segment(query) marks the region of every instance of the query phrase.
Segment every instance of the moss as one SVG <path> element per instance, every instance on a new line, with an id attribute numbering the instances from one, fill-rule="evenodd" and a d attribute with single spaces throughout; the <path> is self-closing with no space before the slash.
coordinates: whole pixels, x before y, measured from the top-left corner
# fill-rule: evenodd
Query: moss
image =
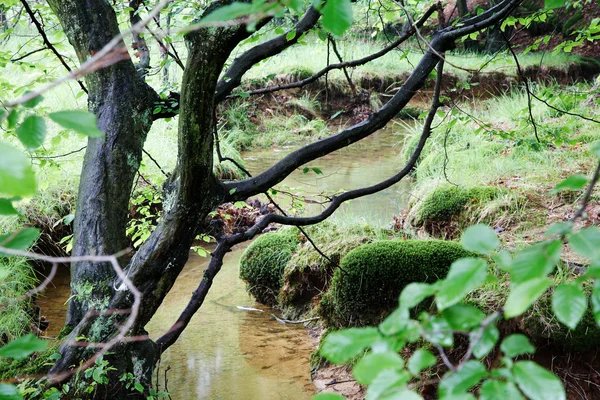
<path id="1" fill-rule="evenodd" d="M 364 245 L 350 252 L 342 261 L 341 268 L 336 270 L 329 290 L 323 298 L 318 309 L 320 315 L 327 325 L 342 326 L 377 324 L 382 318 L 397 306 L 398 297 L 403 288 L 411 282 L 433 282 L 444 277 L 453 261 L 460 258 L 473 255 L 456 243 L 434 240 L 421 241 L 417 240 L 407 240 L 403 241 L 382 241 Z"/>
<path id="2" fill-rule="evenodd" d="M 499 188 L 491 187 L 482 187 L 466 188 L 455 186 L 443 186 L 436 189 L 425 198 L 419 210 L 418 217 L 423 223 L 430 222 L 438 222 L 449 221 L 460 215 L 467 205 L 476 202 L 485 202 L 494 199 L 500 192 Z"/>
<path id="3" fill-rule="evenodd" d="M 60 340 L 65 338 L 73 331 L 74 327 L 69 325 L 65 325 L 60 331 L 57 336 L 57 339 Z"/>
<path id="4" fill-rule="evenodd" d="M 0 379 L 5 380 L 30 376 L 45 375 L 49 370 L 51 366 L 55 363 L 56 355 L 58 351 L 58 346 L 47 347 L 46 351 L 35 353 L 30 357 L 20 360 L 9 358 L 0 358 Z"/>
<path id="5" fill-rule="evenodd" d="M 283 275 L 284 268 L 291 258 L 299 243 L 296 230 L 286 230 L 280 232 L 264 234 L 255 240 L 246 250 L 241 258 L 239 274 L 240 278 L 247 282 L 247 290 L 255 297 L 258 302 L 268 305 L 276 305 L 278 292 L 282 285 Z"/>
<path id="6" fill-rule="evenodd" d="M 352 250 L 359 246 L 388 236 L 389 232 L 366 225 L 341 226 L 330 222 L 325 222 L 313 227 L 307 228 L 307 232 L 311 238 L 318 246 L 321 251 L 326 254 L 329 260 L 321 256 L 307 240 L 302 243 L 285 268 L 282 287 L 278 297 L 278 302 L 286 319 L 298 319 L 303 315 L 311 311 L 321 295 L 328 287 L 334 272 L 344 256 Z"/>
<path id="7" fill-rule="evenodd" d="M 293 81 L 297 81 L 306 79 L 312 76 L 314 73 L 310 68 L 303 66 L 296 66 L 292 67 L 286 68 L 283 71 L 284 74 L 289 75 L 289 76 L 292 80 Z"/>

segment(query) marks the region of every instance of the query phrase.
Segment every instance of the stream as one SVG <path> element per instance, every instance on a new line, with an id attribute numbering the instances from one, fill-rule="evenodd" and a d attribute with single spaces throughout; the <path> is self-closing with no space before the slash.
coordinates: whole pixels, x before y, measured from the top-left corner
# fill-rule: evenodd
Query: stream
<path id="1" fill-rule="evenodd" d="M 276 310 L 255 303 L 245 290 L 245 284 L 238 277 L 239 260 L 246 246 L 241 244 L 225 257 L 224 264 L 199 312 L 195 315 L 177 342 L 163 354 L 158 375 L 162 391 L 166 369 L 167 388 L 173 399 L 309 399 L 316 391 L 310 381 L 309 358 L 317 343 L 302 325 L 283 325 L 275 321 L 271 314 L 279 314 Z M 296 193 L 302 185 L 302 194 L 312 198 L 323 192 L 332 193 L 344 189 L 355 189 L 376 183 L 395 174 L 403 166 L 398 154 L 404 139 L 405 128 L 395 124 L 347 148 L 324 157 L 307 166 L 319 168 L 323 173 L 295 171 L 278 188 Z M 187 264 L 156 314 L 146 328 L 154 340 L 171 327 L 189 300 L 191 293 L 198 286 L 209 260 L 192 254 Z M 334 214 L 335 218 L 384 226 L 406 205 L 408 182 L 401 183 L 375 195 L 345 204 Z M 69 295 L 69 278 L 67 269 L 62 267 L 53 283 L 38 300 L 38 304 L 50 322 L 49 335 L 56 335 L 64 322 L 66 310 L 65 302 Z M 272 165 L 295 148 L 290 146 L 243 153 L 247 168 L 254 174 Z M 318 212 L 322 205 L 312 204 L 304 210 L 306 215 Z M 237 306 L 254 308 L 262 311 L 241 309 Z M 287 204 L 282 197 L 281 204 Z"/>

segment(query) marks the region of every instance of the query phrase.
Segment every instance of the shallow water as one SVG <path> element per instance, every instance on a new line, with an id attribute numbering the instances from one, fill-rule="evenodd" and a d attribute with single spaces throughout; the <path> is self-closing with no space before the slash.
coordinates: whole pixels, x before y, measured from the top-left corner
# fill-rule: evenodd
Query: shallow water
<path id="1" fill-rule="evenodd" d="M 245 246 L 239 246 L 226 256 L 222 270 L 216 278 L 204 304 L 176 343 L 162 355 L 160 377 L 163 382 L 164 370 L 169 366 L 167 387 L 173 399 L 245 399 L 250 400 L 291 399 L 309 399 L 314 393 L 314 388 L 310 381 L 309 358 L 315 344 L 304 327 L 296 325 L 281 325 L 270 315 L 278 312 L 255 303 L 245 290 L 245 285 L 238 277 L 238 263 Z M 403 128 L 393 126 L 343 150 L 327 156 L 309 165 L 323 170 L 322 176 L 297 170 L 281 184 L 294 188 L 303 186 L 303 193 L 310 198 L 324 191 L 330 193 L 343 189 L 354 189 L 374 184 L 395 174 L 402 166 L 398 153 L 403 140 Z M 171 326 L 184 308 L 201 279 L 208 259 L 192 255 L 170 293 L 146 328 L 154 340 Z M 362 220 L 377 225 L 386 225 L 406 204 L 406 192 L 410 182 L 405 182 L 378 194 L 343 205 L 333 216 L 352 221 Z M 54 335 L 62 325 L 66 308 L 64 304 L 69 294 L 68 273 L 64 271 L 38 302 L 43 312 L 52 322 L 48 334 Z M 270 166 L 295 148 L 273 148 L 244 154 L 247 166 L 253 174 Z M 306 215 L 318 212 L 322 206 L 310 205 L 306 211 Z M 257 308 L 264 312 L 241 310 L 238 306 Z M 282 198 L 282 204 L 289 204 Z M 300 189 L 289 189 L 296 192 Z"/>
<path id="2" fill-rule="evenodd" d="M 338 191 L 356 189 L 375 184 L 396 174 L 404 165 L 400 156 L 400 149 L 404 142 L 406 127 L 392 122 L 390 125 L 367 138 L 346 148 L 332 153 L 306 165 L 308 168 L 318 167 L 324 174 L 316 174 L 311 170 L 305 174 L 302 168 L 296 170 L 277 187 L 295 193 L 302 193 L 308 198 L 323 201 L 318 195 L 322 193 L 333 194 Z M 384 226 L 391 222 L 393 214 L 396 214 L 407 205 L 410 178 L 406 179 L 382 192 L 343 204 L 334 214 L 333 218 L 355 221 L 361 220 L 374 225 Z M 254 175 L 271 166 L 298 147 L 274 147 L 269 149 L 244 153 L 244 160 L 250 172 Z M 306 208 L 306 216 L 318 213 L 324 206 L 313 204 Z M 286 195 L 279 195 L 277 199 L 283 199 L 282 204 L 286 204 Z"/>

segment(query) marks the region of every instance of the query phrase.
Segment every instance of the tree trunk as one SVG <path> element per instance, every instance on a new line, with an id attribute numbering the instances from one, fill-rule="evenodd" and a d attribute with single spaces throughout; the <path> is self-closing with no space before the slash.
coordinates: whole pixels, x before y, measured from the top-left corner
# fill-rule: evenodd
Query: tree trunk
<path id="1" fill-rule="evenodd" d="M 213 173 L 213 135 L 216 125 L 214 96 L 216 85 L 225 62 L 236 45 L 250 34 L 243 27 L 201 29 L 185 36 L 189 54 L 182 84 L 180 104 L 178 154 L 177 167 L 166 186 L 163 216 L 157 228 L 130 261 L 126 270 L 128 276 L 143 296 L 143 302 L 134 325 L 128 334 L 135 336 L 147 334 L 144 329 L 171 288 L 189 256 L 189 250 L 200 226 L 211 211 L 223 201 L 225 193 Z M 74 255 L 113 254 L 126 247 L 125 229 L 130 191 L 135 174 L 139 167 L 144 140 L 151 125 L 153 103 L 157 98 L 155 92 L 140 79 L 131 60 L 126 59 L 85 77 L 90 91 L 89 109 L 97 115 L 100 128 L 106 137 L 89 141 L 81 177 L 74 234 Z M 91 343 L 106 342 L 116 334 L 118 328 L 129 316 L 128 312 L 114 313 L 83 318 L 88 310 L 130 310 L 134 299 L 128 290 L 114 291 L 119 285 L 110 264 L 75 263 L 72 267 L 72 293 L 75 297 L 70 302 L 67 324 L 75 328 L 60 348 L 61 358 L 52 369 L 53 373 L 62 372 L 93 356 L 95 348 L 71 345 L 75 338 L 83 336 Z M 64 28 L 81 61 L 100 48 L 119 32 L 114 12 L 107 2 L 90 2 L 79 0 L 52 0 L 50 4 Z M 113 356 L 105 357 L 117 368 L 116 377 L 125 372 L 133 372 L 139 381 L 149 385 L 154 365 L 161 353 L 149 339 L 130 343 L 120 343 Z M 90 295 L 83 296 L 87 288 L 93 288 Z"/>

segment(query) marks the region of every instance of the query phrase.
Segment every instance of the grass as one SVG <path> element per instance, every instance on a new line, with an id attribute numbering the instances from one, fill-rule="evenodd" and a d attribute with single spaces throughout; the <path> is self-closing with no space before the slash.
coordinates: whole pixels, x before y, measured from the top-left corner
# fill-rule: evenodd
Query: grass
<path id="1" fill-rule="evenodd" d="M 539 103 L 534 104 L 533 114 L 540 139 L 539 144 L 535 138 L 533 127 L 528 121 L 527 96 L 523 91 L 518 90 L 508 94 L 479 102 L 476 106 L 461 105 L 461 109 L 474 118 L 457 113 L 457 122 L 443 121 L 426 145 L 414 174 L 416 181 L 414 191 L 413 209 L 419 207 L 419 203 L 437 188 L 446 185 L 457 185 L 461 187 L 494 186 L 509 189 L 509 194 L 499 199 L 505 203 L 503 216 L 513 221 L 503 221 L 503 226 L 510 225 L 519 219 L 533 221 L 535 225 L 545 223 L 546 218 L 530 211 L 541 204 L 557 198 L 549 193 L 552 187 L 571 174 L 580 173 L 587 174 L 596 161 L 589 150 L 589 143 L 600 139 L 600 127 L 596 124 L 559 112 Z M 591 115 L 597 114 L 598 106 L 586 105 L 578 99 L 577 93 L 589 91 L 589 87 L 582 86 L 574 88 L 575 94 L 574 100 L 567 97 L 568 89 L 537 86 L 537 92 L 553 92 L 555 101 L 571 111 Z M 403 158 L 407 159 L 415 146 L 420 130 L 417 125 L 414 133 L 407 138 Z M 477 121 L 486 121 L 483 129 Z"/>
<path id="2" fill-rule="evenodd" d="M 24 295 L 36 286 L 37 282 L 33 268 L 28 262 L 26 258 L 20 257 L 0 257 L 0 270 L 5 276 L 1 279 L 0 292 L 0 345 L 8 342 L 30 332 L 30 326 L 33 321 L 33 317 L 30 313 L 32 309 L 32 302 L 31 298 Z"/>
<path id="3" fill-rule="evenodd" d="M 271 74 L 280 74 L 284 71 L 319 71 L 327 65 L 327 43 L 320 40 L 316 34 L 310 34 L 305 37 L 306 46 L 294 46 L 282 53 L 258 64 L 248 72 L 246 79 L 262 79 Z M 511 54 L 507 52 L 496 55 L 456 52 L 448 53 L 446 58 L 448 62 L 446 72 L 452 73 L 460 78 L 466 78 L 469 73 L 463 69 L 477 70 L 481 69 L 483 73 L 495 73 L 500 72 L 510 76 L 517 76 L 517 70 L 515 62 Z M 411 72 L 422 56 L 422 52 L 417 48 L 415 43 L 411 42 L 366 65 L 350 69 L 353 78 L 358 79 L 363 75 L 388 76 L 399 76 Z M 551 68 L 567 69 L 569 65 L 581 63 L 581 59 L 577 56 L 561 53 L 555 55 L 548 53 L 530 53 L 518 56 L 522 68 L 540 65 Z M 362 58 L 378 51 L 386 46 L 387 42 L 380 40 L 370 40 L 350 38 L 338 41 L 338 47 L 344 61 Z M 329 79 L 345 81 L 342 70 L 336 70 L 329 73 Z M 306 56 L 308 46 L 310 50 L 310 57 Z M 239 55 L 244 49 L 243 47 L 235 54 Z M 334 57 L 332 62 L 338 61 Z"/>

